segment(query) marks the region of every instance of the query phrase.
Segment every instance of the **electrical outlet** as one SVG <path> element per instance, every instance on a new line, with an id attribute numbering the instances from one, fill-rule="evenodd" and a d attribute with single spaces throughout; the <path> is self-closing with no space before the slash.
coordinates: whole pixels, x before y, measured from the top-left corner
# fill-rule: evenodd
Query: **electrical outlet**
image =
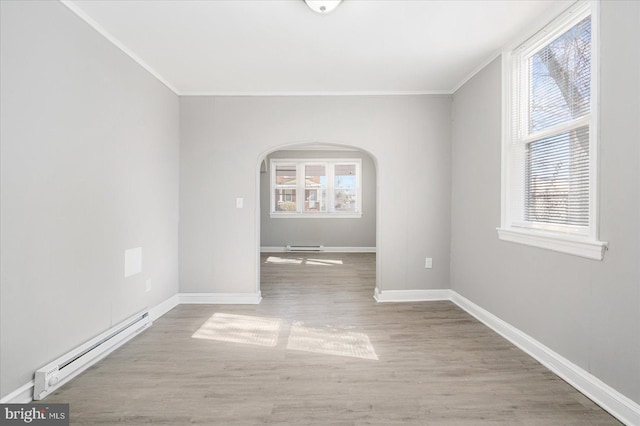
<path id="1" fill-rule="evenodd" d="M 240 209 L 243 208 L 243 198 L 236 198 L 236 208 Z"/>
<path id="2" fill-rule="evenodd" d="M 425 261 L 425 268 L 430 269 L 432 268 L 432 258 L 426 258 Z"/>
<path id="3" fill-rule="evenodd" d="M 146 282 L 146 292 L 149 292 L 151 289 L 151 279 L 147 279 Z"/>

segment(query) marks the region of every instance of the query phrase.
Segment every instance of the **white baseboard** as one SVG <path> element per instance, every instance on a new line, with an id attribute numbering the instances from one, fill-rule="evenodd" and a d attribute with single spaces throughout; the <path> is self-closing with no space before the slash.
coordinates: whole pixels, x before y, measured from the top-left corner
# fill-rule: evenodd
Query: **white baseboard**
<path id="1" fill-rule="evenodd" d="M 260 292 L 255 293 L 178 293 L 180 304 L 259 304 L 262 298 Z"/>
<path id="2" fill-rule="evenodd" d="M 376 247 L 327 247 L 325 246 L 322 252 L 350 253 L 376 253 Z M 276 253 L 287 252 L 286 246 L 267 246 L 259 248 L 262 253 Z M 296 252 L 299 253 L 306 253 L 304 252 Z"/>
<path id="3" fill-rule="evenodd" d="M 0 400 L 0 404 L 6 404 L 11 403 L 20 404 L 24 404 L 32 402 L 33 396 L 34 381 L 32 380 L 21 387 L 10 393 Z"/>
<path id="4" fill-rule="evenodd" d="M 266 246 L 260 248 L 260 252 L 263 253 L 277 253 L 286 252 L 286 248 L 285 246 L 279 247 L 281 246 Z"/>
<path id="5" fill-rule="evenodd" d="M 161 317 L 179 304 L 259 304 L 262 296 L 258 293 L 179 293 L 174 295 L 157 305 L 149 309 L 149 316 L 151 323 Z M 32 380 L 0 399 L 0 403 L 29 403 L 33 401 L 33 397 L 34 381 Z M 83 368 L 85 369 L 99 361 L 104 357 L 100 357 Z"/>
<path id="6" fill-rule="evenodd" d="M 179 304 L 179 295 L 175 294 L 163 302 L 150 309 L 149 312 L 150 320 L 153 321 L 161 317 Z"/>
<path id="7" fill-rule="evenodd" d="M 25 404 L 33 401 L 34 380 L 32 380 L 0 399 L 0 403 L 8 403 Z M 179 298 L 177 293 L 166 300 L 155 306 L 149 309 L 149 316 L 150 324 L 178 305 Z M 75 373 L 73 377 L 100 361 L 116 348 L 115 346 L 113 349 L 101 356 L 96 358 L 84 366 Z M 73 378 L 70 376 L 69 381 Z"/>
<path id="8" fill-rule="evenodd" d="M 263 246 L 265 247 L 260 247 L 260 252 L 263 253 L 275 253 L 286 252 L 286 247 L 282 246 L 283 247 L 273 246 Z"/>
<path id="9" fill-rule="evenodd" d="M 552 350 L 533 338 L 455 292 L 451 290 L 452 296 L 451 300 L 460 307 L 542 364 L 626 425 L 640 425 L 640 405 L 628 398 L 588 372 Z"/>
<path id="10" fill-rule="evenodd" d="M 376 288 L 373 297 L 379 302 L 412 302 L 442 300 L 449 300 L 499 334 L 550 370 L 625 424 L 631 426 L 640 426 L 640 404 L 633 401 L 588 372 L 515 327 L 506 322 L 452 290 L 448 289 L 436 290 L 400 290 L 380 291 Z"/>
<path id="11" fill-rule="evenodd" d="M 376 253 L 376 247 L 325 247 L 323 252 L 351 253 Z"/>
<path id="12" fill-rule="evenodd" d="M 381 291 L 376 287 L 374 297 L 377 302 L 411 302 L 447 300 L 451 301 L 528 354 L 596 403 L 626 425 L 640 425 L 640 405 L 609 386 L 596 377 L 526 334 L 452 290 L 448 289 L 414 290 L 393 290 Z M 151 321 L 156 320 L 178 304 L 258 304 L 261 300 L 261 293 L 179 293 L 150 309 Z M 32 401 L 34 383 L 33 380 L 0 399 L 0 403 L 28 403 Z"/>
<path id="13" fill-rule="evenodd" d="M 451 290 L 447 289 L 433 289 L 411 290 L 391 290 L 381 291 L 376 287 L 374 294 L 374 298 L 378 303 L 395 302 L 413 302 L 432 301 L 451 300 Z"/>

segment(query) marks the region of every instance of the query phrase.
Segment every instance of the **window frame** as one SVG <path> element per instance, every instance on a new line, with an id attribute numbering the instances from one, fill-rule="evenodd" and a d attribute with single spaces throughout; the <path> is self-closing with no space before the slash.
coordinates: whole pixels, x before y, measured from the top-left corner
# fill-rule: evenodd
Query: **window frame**
<path id="1" fill-rule="evenodd" d="M 597 260 L 603 259 L 607 243 L 598 240 L 599 231 L 598 220 L 598 149 L 599 139 L 598 124 L 599 110 L 599 4 L 595 1 L 578 1 L 534 35 L 504 51 L 502 55 L 502 90 L 501 225 L 497 230 L 499 239 Z M 526 137 L 515 140 L 512 129 L 517 120 L 527 120 L 527 114 L 515 113 L 516 109 L 527 108 L 528 95 L 521 96 L 518 106 L 514 101 L 514 95 L 518 89 L 521 94 L 529 89 L 528 77 L 524 75 L 526 67 L 522 66 L 530 57 L 589 15 L 591 16 L 591 98 L 590 113 L 586 116 L 539 131 Z M 523 144 L 585 125 L 589 125 L 589 214 L 587 227 L 577 227 L 525 221 L 522 202 L 525 192 L 525 181 L 517 172 L 522 172 L 526 166 L 524 156 L 519 158 L 514 155 L 515 143 Z"/>
<path id="2" fill-rule="evenodd" d="M 350 219 L 362 217 L 362 160 L 358 158 L 271 158 L 269 162 L 270 218 L 315 218 Z M 335 210 L 335 169 L 337 165 L 354 165 L 356 177 L 356 206 L 354 212 L 343 212 Z M 275 192 L 277 188 L 276 183 L 276 168 L 277 164 L 296 164 L 296 211 L 276 211 L 276 201 Z M 321 165 L 325 166 L 325 174 L 327 178 L 327 184 L 318 188 L 326 191 L 327 212 L 315 212 L 305 211 L 306 193 L 307 188 L 304 168 L 308 165 L 313 166 Z"/>

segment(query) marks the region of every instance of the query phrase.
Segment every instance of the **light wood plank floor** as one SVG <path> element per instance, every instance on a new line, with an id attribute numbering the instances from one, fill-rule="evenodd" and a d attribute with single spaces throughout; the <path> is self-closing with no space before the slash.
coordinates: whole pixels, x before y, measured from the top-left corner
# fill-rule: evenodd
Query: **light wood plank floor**
<path id="1" fill-rule="evenodd" d="M 375 254 L 345 254 L 325 253 L 321 254 L 273 254 L 262 256 L 262 304 L 253 306 L 207 305 L 180 305 L 154 323 L 152 327 L 42 402 L 70 402 L 72 424 L 84 425 L 153 424 L 183 425 L 192 424 L 229 425 L 275 424 L 292 425 L 602 425 L 619 424 L 614 418 L 525 354 L 450 302 L 376 304 L 372 297 L 375 284 Z"/>

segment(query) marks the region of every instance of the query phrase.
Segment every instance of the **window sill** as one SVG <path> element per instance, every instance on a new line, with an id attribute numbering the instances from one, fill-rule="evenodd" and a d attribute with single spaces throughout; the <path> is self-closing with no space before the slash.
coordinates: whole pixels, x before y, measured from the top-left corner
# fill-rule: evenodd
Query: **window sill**
<path id="1" fill-rule="evenodd" d="M 346 214 L 338 213 L 297 213 L 270 213 L 270 218 L 275 219 L 338 219 L 358 219 L 362 217 L 362 213 L 344 213 Z"/>
<path id="2" fill-rule="evenodd" d="M 498 236 L 500 240 L 522 244 L 554 251 L 573 255 L 595 260 L 602 260 L 608 243 L 574 236 L 555 234 L 542 231 L 523 230 L 511 228 L 497 228 Z"/>

